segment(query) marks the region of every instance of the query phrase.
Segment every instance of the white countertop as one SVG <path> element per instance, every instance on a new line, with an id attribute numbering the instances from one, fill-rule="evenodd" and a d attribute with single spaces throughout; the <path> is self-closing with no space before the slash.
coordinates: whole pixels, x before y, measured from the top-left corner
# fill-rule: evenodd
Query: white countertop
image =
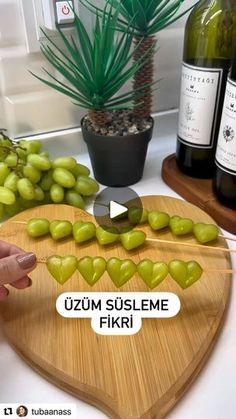
<path id="1" fill-rule="evenodd" d="M 236 405 L 235 386 L 236 376 L 236 291 L 233 283 L 230 305 L 222 330 L 208 361 L 194 383 L 181 400 L 167 417 L 169 419 L 235 419 Z M 18 403 L 27 405 L 27 403 L 75 403 L 77 407 L 77 417 L 72 419 L 104 419 L 108 417 L 93 407 L 71 396 L 48 382 L 29 367 L 11 348 L 0 330 L 0 403 Z M 179 197 L 163 181 L 161 177 L 161 166 L 163 158 L 175 151 L 175 138 L 176 124 L 175 117 L 169 116 L 168 120 L 164 117 L 156 125 L 154 137 L 149 147 L 144 176 L 141 182 L 132 187 L 139 195 L 165 195 Z M 57 147 L 55 153 L 55 140 L 45 140 L 45 148 L 55 155 L 66 154 L 76 155 L 79 161 L 90 166 L 89 160 L 83 145 L 79 145 L 81 155 L 78 155 L 77 142 L 73 141 L 66 143 L 62 140 L 57 142 Z M 236 253 L 232 258 L 233 265 L 236 270 Z M 65 150 L 60 152 L 63 145 Z"/>

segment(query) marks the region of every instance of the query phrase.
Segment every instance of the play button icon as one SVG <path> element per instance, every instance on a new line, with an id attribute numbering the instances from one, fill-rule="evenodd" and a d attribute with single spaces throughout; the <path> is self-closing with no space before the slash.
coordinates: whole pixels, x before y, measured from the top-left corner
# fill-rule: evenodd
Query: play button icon
<path id="1" fill-rule="evenodd" d="M 125 206 L 120 204 L 115 201 L 110 201 L 110 205 L 109 203 L 110 209 L 110 218 L 113 219 L 120 218 L 118 217 L 123 216 L 127 215 L 128 211 L 128 208 Z"/>
<path id="2" fill-rule="evenodd" d="M 93 212 L 96 220 L 99 225 L 109 232 L 120 233 L 133 229 L 139 222 L 141 218 L 143 209 L 141 200 L 139 196 L 132 189 L 128 187 L 124 187 L 120 188 L 106 187 L 96 198 L 93 208 Z M 140 218 L 136 216 L 135 220 L 131 220 L 130 213 L 134 208 L 136 213 L 140 214 Z"/>

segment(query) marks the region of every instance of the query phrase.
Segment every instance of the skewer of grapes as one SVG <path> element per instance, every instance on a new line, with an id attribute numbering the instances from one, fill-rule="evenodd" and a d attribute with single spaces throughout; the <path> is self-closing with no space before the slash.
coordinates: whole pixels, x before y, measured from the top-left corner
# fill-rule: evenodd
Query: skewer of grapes
<path id="1" fill-rule="evenodd" d="M 114 284 L 118 289 L 124 285 L 137 273 L 148 287 L 152 289 L 156 288 L 169 274 L 182 289 L 188 288 L 200 279 L 204 271 L 210 273 L 218 272 L 227 273 L 234 273 L 235 271 L 231 269 L 219 270 L 215 270 L 203 269 L 199 263 L 195 260 L 185 261 L 176 259 L 169 262 L 168 264 L 162 261 L 158 261 L 154 262 L 149 259 L 143 259 L 137 265 L 130 259 L 126 259 L 122 260 L 118 258 L 114 257 L 107 260 L 100 256 L 94 257 L 87 256 L 80 259 L 71 255 L 62 257 L 57 255 L 52 255 L 45 260 L 38 260 L 38 263 L 46 263 L 47 268 L 50 273 L 57 282 L 62 285 L 71 278 L 77 269 L 87 283 L 92 286 L 99 280 L 106 271 Z"/>
<path id="2" fill-rule="evenodd" d="M 236 249 L 225 248 L 223 247 L 205 245 L 206 241 L 206 233 L 200 235 L 201 240 L 199 240 L 201 244 L 187 242 L 183 242 L 154 238 L 148 238 L 142 230 L 134 230 L 119 234 L 111 230 L 105 229 L 101 226 L 95 226 L 93 222 L 77 221 L 73 224 L 67 220 L 55 220 L 50 222 L 46 219 L 40 218 L 33 218 L 28 221 L 26 229 L 29 236 L 34 238 L 38 238 L 50 234 L 54 240 L 59 240 L 71 237 L 73 235 L 75 242 L 79 244 L 96 239 L 101 246 L 103 246 L 115 243 L 119 241 L 126 250 L 130 251 L 142 246 L 145 242 L 162 243 L 191 247 L 202 248 L 203 244 L 205 249 L 227 252 L 236 252 Z M 211 227 L 215 227 L 215 233 L 219 231 L 217 226 L 210 224 L 204 224 L 205 228 Z M 199 234 L 195 237 L 199 239 Z"/>

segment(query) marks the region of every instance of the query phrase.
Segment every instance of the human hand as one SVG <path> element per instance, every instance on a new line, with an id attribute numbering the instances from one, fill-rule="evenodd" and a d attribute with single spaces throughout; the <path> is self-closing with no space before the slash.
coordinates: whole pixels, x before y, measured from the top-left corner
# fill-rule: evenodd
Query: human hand
<path id="1" fill-rule="evenodd" d="M 20 248 L 16 246 L 5 242 L 0 240 L 0 301 L 5 299 L 9 295 L 9 290 L 3 284 L 9 284 L 15 288 L 22 289 L 28 287 L 32 284 L 31 280 L 28 276 L 28 273 L 32 271 L 36 266 L 36 262 L 37 260 L 35 254 L 26 252 Z"/>

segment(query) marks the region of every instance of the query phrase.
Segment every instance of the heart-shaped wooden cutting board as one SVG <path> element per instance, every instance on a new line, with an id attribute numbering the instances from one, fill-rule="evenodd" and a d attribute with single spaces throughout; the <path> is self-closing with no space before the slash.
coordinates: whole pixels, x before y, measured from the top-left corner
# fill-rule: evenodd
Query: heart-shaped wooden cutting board
<path id="1" fill-rule="evenodd" d="M 44 264 L 40 263 L 32 274 L 33 286 L 23 291 L 11 290 L 9 298 L 0 307 L 3 328 L 10 342 L 31 366 L 49 380 L 67 391 L 105 411 L 110 418 L 125 419 L 140 419 L 163 418 L 180 398 L 201 369 L 210 352 L 222 323 L 230 292 L 230 275 L 219 273 L 205 273 L 200 280 L 184 292 L 169 276 L 154 291 L 171 291 L 177 294 L 181 301 L 181 311 L 174 319 L 144 319 L 141 331 L 134 336 L 103 336 L 95 334 L 91 327 L 89 319 L 65 319 L 56 312 L 55 305 L 58 294 L 69 291 L 117 291 L 106 272 L 92 288 L 82 278 L 77 271 L 62 287 L 51 277 Z M 48 205 L 28 210 L 7 221 L 1 228 L 1 239 L 18 245 L 28 251 L 34 251 L 42 260 L 52 255 L 75 255 L 79 258 L 85 256 L 101 256 L 106 259 L 115 256 L 121 259 L 132 258 L 136 263 L 145 258 L 155 261 L 161 260 L 168 262 L 173 259 L 196 260 L 206 269 L 230 269 L 230 259 L 224 252 L 173 245 L 147 242 L 143 247 L 132 252 L 127 252 L 118 244 L 102 247 L 95 241 L 81 245 L 76 245 L 71 238 L 60 242 L 55 242 L 49 237 L 36 240 L 28 237 L 25 230 L 25 222 L 34 217 L 45 217 L 50 220 L 65 219 L 74 222 L 79 219 L 93 221 L 93 217 L 85 212 L 72 207 L 61 205 Z M 152 196 L 142 198 L 144 207 L 167 212 L 171 215 L 178 215 L 191 218 L 196 222 L 213 222 L 209 216 L 193 205 L 173 198 Z M 150 291 L 139 276 L 135 274 L 119 291 Z M 177 240 L 168 229 L 160 233 L 154 233 L 147 224 L 140 227 L 146 232 L 148 237 L 157 237 L 170 240 Z M 196 243 L 194 238 L 189 235 L 179 239 Z M 217 245 L 226 246 L 224 239 L 219 239 Z"/>

